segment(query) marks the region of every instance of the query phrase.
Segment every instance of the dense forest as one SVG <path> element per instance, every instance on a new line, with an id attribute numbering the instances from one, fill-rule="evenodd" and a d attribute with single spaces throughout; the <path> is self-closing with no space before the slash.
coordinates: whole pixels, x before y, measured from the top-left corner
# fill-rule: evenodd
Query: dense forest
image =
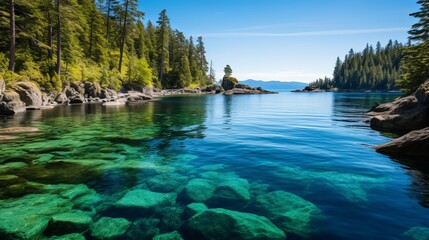
<path id="1" fill-rule="evenodd" d="M 214 71 L 210 70 L 205 54 L 205 47 L 202 37 L 188 39 L 181 31 L 172 29 L 166 10 L 161 12 L 155 24 L 149 21 L 145 25 L 143 19 L 144 13 L 138 10 L 138 0 L 9 0 L 9 4 L 0 4 L 0 75 L 10 84 L 18 80 L 31 80 L 47 91 L 59 90 L 65 82 L 86 81 L 94 81 L 117 90 L 125 86 L 129 88 L 148 86 L 163 88 L 196 87 L 211 84 L 214 80 Z"/>
<path id="2" fill-rule="evenodd" d="M 367 45 L 365 49 L 361 52 L 354 52 L 353 48 L 345 57 L 343 61 L 339 58 L 337 58 L 332 79 L 327 77 L 323 79 L 319 79 L 309 85 L 325 89 L 329 89 L 333 87 L 344 90 L 392 90 L 396 89 L 395 81 L 400 77 L 401 73 L 400 64 L 403 57 L 403 52 L 404 48 L 403 44 L 390 40 L 388 44 L 383 48 L 379 41 L 375 48 L 371 45 Z"/>
<path id="3" fill-rule="evenodd" d="M 310 84 L 310 86 L 326 89 L 337 88 L 341 90 L 391 90 L 400 89 L 406 93 L 411 93 L 421 84 L 429 78 L 429 0 L 420 0 L 416 2 L 422 6 L 419 11 L 410 15 L 418 19 L 418 23 L 414 24 L 409 32 L 409 43 L 405 46 L 400 43 L 391 41 L 384 47 L 378 42 L 375 49 L 369 45 L 361 52 L 355 53 L 352 49 L 345 57 L 343 61 L 337 57 L 332 79 L 328 77 L 318 79 Z"/>

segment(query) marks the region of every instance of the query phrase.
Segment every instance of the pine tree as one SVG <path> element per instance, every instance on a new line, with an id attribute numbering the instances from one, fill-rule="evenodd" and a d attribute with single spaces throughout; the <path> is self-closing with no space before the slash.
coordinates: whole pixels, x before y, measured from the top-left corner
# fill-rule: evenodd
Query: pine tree
<path id="1" fill-rule="evenodd" d="M 159 79 L 163 84 L 165 73 L 169 72 L 168 71 L 169 65 L 169 44 L 170 40 L 169 38 L 171 29 L 170 28 L 170 22 L 165 9 L 159 14 L 158 22 L 157 20 L 157 22 L 159 27 L 158 34 L 158 45 L 157 49 L 158 49 L 159 64 L 158 67 Z"/>
<path id="2" fill-rule="evenodd" d="M 420 11 L 409 15 L 419 19 L 418 23 L 414 24 L 409 32 L 410 36 L 409 37 L 410 43 L 413 42 L 417 45 L 410 45 L 406 48 L 401 69 L 403 73 L 397 83 L 397 84 L 405 93 L 410 93 L 417 89 L 420 85 L 429 78 L 429 0 L 421 0 L 417 2 L 421 5 Z"/>

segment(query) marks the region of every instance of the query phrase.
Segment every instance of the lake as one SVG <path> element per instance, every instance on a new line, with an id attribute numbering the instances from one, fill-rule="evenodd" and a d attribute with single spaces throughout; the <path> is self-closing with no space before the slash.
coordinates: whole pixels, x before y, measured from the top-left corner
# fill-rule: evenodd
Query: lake
<path id="1" fill-rule="evenodd" d="M 106 107 L 99 105 L 60 106 L 51 110 L 29 112 L 10 117 L 1 118 L 0 127 L 22 126 L 40 128 L 38 132 L 19 134 L 17 139 L 0 143 L 0 236 L 4 239 L 60 235 L 66 233 L 83 232 L 87 239 L 98 238 L 104 234 L 116 234 L 124 239 L 150 239 L 156 235 L 177 230 L 189 240 L 205 227 L 215 228 L 224 218 L 253 223 L 249 218 L 268 219 L 291 239 L 404 239 L 404 233 L 418 231 L 420 227 L 429 227 L 429 173 L 408 159 L 393 159 L 375 152 L 372 147 L 390 140 L 389 136 L 370 129 L 364 121 L 366 112 L 373 104 L 391 101 L 399 95 L 391 93 L 296 93 L 282 92 L 276 95 L 210 96 L 191 96 L 166 97 L 159 101 L 118 107 Z M 217 219 L 217 214 L 210 222 L 198 221 L 182 226 L 187 218 L 183 212 L 186 205 L 196 202 L 203 203 L 210 208 L 232 209 Z M 98 219 L 105 217 L 122 219 L 118 224 L 107 223 Z M 73 229 L 64 226 L 64 222 L 72 222 Z M 250 213 L 245 218 L 235 212 Z"/>

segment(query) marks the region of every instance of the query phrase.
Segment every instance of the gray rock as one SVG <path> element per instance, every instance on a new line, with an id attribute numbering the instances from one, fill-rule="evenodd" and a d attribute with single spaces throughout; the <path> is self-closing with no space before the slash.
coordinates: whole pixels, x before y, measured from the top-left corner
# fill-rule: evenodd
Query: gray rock
<path id="1" fill-rule="evenodd" d="M 403 136 L 385 144 L 380 145 L 375 147 L 376 151 L 384 154 L 393 155 L 402 155 L 424 157 L 429 157 L 429 127 L 420 130 L 416 130 L 409 133 Z"/>
<path id="2" fill-rule="evenodd" d="M 71 104 L 81 104 L 86 102 L 85 98 L 81 95 L 77 95 L 70 97 L 69 102 Z"/>
<path id="3" fill-rule="evenodd" d="M 6 89 L 6 84 L 4 80 L 0 78 L 0 95 L 4 93 Z"/>
<path id="4" fill-rule="evenodd" d="M 233 89 L 238 82 L 238 81 L 235 80 L 237 79 L 229 78 L 224 77 L 222 81 L 222 86 L 225 91 L 227 91 Z"/>
<path id="5" fill-rule="evenodd" d="M 94 82 L 85 82 L 84 85 L 85 92 L 85 96 L 89 97 L 96 98 L 101 96 L 101 87 L 98 83 Z"/>
<path id="6" fill-rule="evenodd" d="M 57 103 L 62 104 L 66 103 L 68 100 L 67 95 L 64 93 L 60 93 L 54 98 L 56 99 L 54 99 Z"/>
<path id="7" fill-rule="evenodd" d="M 286 239 L 285 233 L 275 226 L 270 220 L 265 217 L 249 213 L 245 213 L 218 208 L 216 209 L 210 209 L 198 214 L 187 221 L 180 230 L 181 234 L 186 238 L 193 239 L 271 239 Z"/>
<path id="8" fill-rule="evenodd" d="M 131 224 L 132 223 L 127 220 L 123 218 L 115 218 L 103 217 L 96 222 L 90 227 L 91 231 L 91 236 L 97 239 L 102 240 L 106 240 L 117 239 L 124 235 L 128 228 L 129 228 Z"/>
<path id="9" fill-rule="evenodd" d="M 20 96 L 20 100 L 24 102 L 27 106 L 32 106 L 39 107 L 43 105 L 42 94 L 39 88 L 32 83 L 30 82 L 18 82 L 13 88 L 19 95 Z"/>
<path id="10" fill-rule="evenodd" d="M 14 91 L 5 91 L 3 95 L 2 103 L 1 101 L 0 104 L 0 115 L 12 115 L 19 112 L 23 112 L 26 111 L 26 104 L 20 100 L 20 97 L 18 93 Z"/>
<path id="11" fill-rule="evenodd" d="M 398 99 L 390 103 L 382 104 L 372 108 L 369 113 L 370 117 L 369 121 L 372 129 L 390 132 L 407 132 L 420 129 L 429 126 L 429 80 L 420 86 L 414 94 Z"/>

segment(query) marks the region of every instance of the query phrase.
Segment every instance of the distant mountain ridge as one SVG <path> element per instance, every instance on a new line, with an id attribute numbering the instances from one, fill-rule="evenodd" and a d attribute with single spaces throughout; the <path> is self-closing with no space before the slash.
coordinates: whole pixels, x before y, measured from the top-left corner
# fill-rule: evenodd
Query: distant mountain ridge
<path id="1" fill-rule="evenodd" d="M 261 87 L 264 89 L 270 90 L 283 89 L 302 89 L 309 85 L 306 83 L 293 81 L 289 82 L 276 81 L 274 80 L 270 81 L 266 81 L 249 79 L 245 80 L 239 81 L 239 83 L 248 85 L 252 87 Z"/>

